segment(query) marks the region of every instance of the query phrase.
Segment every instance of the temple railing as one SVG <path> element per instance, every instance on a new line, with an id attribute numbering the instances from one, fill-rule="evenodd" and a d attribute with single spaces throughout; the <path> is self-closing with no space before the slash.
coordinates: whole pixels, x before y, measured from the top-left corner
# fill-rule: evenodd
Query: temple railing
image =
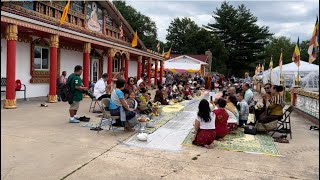
<path id="1" fill-rule="evenodd" d="M 301 111 L 309 115 L 318 120 L 319 120 L 319 95 L 318 93 L 305 91 L 302 89 L 297 89 L 295 92 L 296 95 L 295 100 L 295 107 Z"/>

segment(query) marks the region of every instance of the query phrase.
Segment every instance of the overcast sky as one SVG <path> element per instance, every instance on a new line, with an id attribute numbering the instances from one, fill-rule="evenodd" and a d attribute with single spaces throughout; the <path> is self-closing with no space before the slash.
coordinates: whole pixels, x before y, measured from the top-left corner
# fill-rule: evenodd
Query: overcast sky
<path id="1" fill-rule="evenodd" d="M 300 38 L 300 42 L 303 40 L 309 40 L 311 37 L 313 29 L 319 9 L 319 0 L 307 0 L 295 1 L 281 0 L 257 1 L 250 0 L 252 1 L 229 1 L 232 5 L 237 6 L 242 3 L 258 18 L 258 25 L 269 26 L 271 33 L 273 33 L 277 36 L 288 36 L 293 42 L 297 41 L 298 35 Z M 162 41 L 166 41 L 165 39 L 170 22 L 177 17 L 188 17 L 195 21 L 200 26 L 214 22 L 212 15 L 216 8 L 221 6 L 221 1 L 192 1 L 174 0 L 170 1 L 152 0 L 127 0 L 127 4 L 131 5 L 143 14 L 147 15 L 155 21 L 158 29 L 158 38 Z"/>

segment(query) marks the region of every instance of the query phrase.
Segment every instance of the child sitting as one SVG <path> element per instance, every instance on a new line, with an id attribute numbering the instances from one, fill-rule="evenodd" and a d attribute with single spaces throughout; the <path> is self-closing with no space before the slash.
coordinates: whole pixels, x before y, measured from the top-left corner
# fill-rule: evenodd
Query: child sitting
<path id="1" fill-rule="evenodd" d="M 249 107 L 247 103 L 244 98 L 244 94 L 241 92 L 237 94 L 237 99 L 239 103 L 239 127 L 243 127 L 247 122 L 249 114 Z"/>
<path id="2" fill-rule="evenodd" d="M 216 135 L 216 139 L 222 139 L 228 134 L 228 130 L 227 123 L 229 116 L 226 110 L 225 109 L 226 104 L 226 100 L 222 98 L 218 98 L 216 106 L 218 108 L 213 111 L 215 115 L 216 119 L 215 118 Z"/>
<path id="3" fill-rule="evenodd" d="M 150 100 L 151 100 L 151 98 L 148 92 L 145 88 L 142 88 L 140 91 L 141 95 L 139 99 L 140 99 L 139 105 L 138 109 L 139 108 L 141 114 L 148 114 L 152 112 L 152 104 Z"/>
<path id="4" fill-rule="evenodd" d="M 195 127 L 195 134 L 193 138 L 192 139 L 192 143 L 196 145 L 203 146 L 209 149 L 213 148 L 212 143 L 214 142 L 216 134 L 215 127 L 215 117 L 210 108 L 209 103 L 207 100 L 204 99 L 200 101 L 198 108 L 198 117 L 195 121 L 194 125 Z"/>
<path id="5" fill-rule="evenodd" d="M 184 93 L 184 99 L 189 100 L 191 100 L 193 96 L 192 95 L 191 88 L 190 90 L 190 85 L 188 82 L 185 84 Z"/>

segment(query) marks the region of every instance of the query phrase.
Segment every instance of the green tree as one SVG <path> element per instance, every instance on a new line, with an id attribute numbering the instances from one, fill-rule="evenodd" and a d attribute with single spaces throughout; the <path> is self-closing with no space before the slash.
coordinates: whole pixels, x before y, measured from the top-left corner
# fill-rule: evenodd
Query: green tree
<path id="1" fill-rule="evenodd" d="M 172 47 L 172 53 L 177 54 L 181 54 L 196 53 L 196 51 L 194 47 L 190 48 L 190 44 L 188 47 L 188 42 L 197 40 L 195 39 L 194 39 L 197 33 L 200 29 L 198 25 L 193 21 L 189 18 L 184 17 L 186 18 L 176 18 L 171 22 L 167 31 L 168 32 L 166 36 L 167 44 L 170 47 Z"/>
<path id="2" fill-rule="evenodd" d="M 266 58 L 265 62 L 266 62 L 265 66 L 268 67 L 270 62 L 271 56 L 273 56 L 273 63 L 274 67 L 278 66 L 279 61 L 280 57 L 281 50 L 282 48 L 282 56 L 283 64 L 286 64 L 292 62 L 292 56 L 295 45 L 296 44 L 293 44 L 289 38 L 282 36 L 280 37 L 271 37 L 269 40 L 269 44 L 265 46 L 265 50 Z"/>
<path id="3" fill-rule="evenodd" d="M 255 67 L 255 63 L 260 59 L 264 59 L 264 46 L 268 43 L 267 38 L 273 34 L 269 33 L 269 28 L 265 26 L 260 27 L 256 24 L 258 19 L 242 4 L 236 8 L 226 2 L 223 2 L 220 8 L 217 8 L 213 16 L 215 23 L 211 24 L 210 23 L 205 27 L 209 29 L 212 33 L 217 35 L 222 41 L 228 53 L 228 59 L 224 62 L 227 68 L 227 75 L 230 76 L 233 74 L 237 76 L 243 76 L 245 71 L 249 71 L 253 72 Z"/>
<path id="4" fill-rule="evenodd" d="M 158 42 L 157 37 L 157 28 L 155 22 L 151 20 L 151 18 L 138 12 L 136 9 L 129 5 L 127 5 L 125 1 L 113 1 L 113 3 L 130 25 L 133 29 L 135 31 L 137 31 L 139 37 L 146 47 L 154 50 Z"/>

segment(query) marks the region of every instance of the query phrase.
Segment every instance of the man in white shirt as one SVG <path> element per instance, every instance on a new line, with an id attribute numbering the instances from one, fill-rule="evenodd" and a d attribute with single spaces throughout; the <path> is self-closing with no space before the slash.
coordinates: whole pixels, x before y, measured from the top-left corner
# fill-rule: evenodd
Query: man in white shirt
<path id="1" fill-rule="evenodd" d="M 107 94 L 106 91 L 107 87 L 106 83 L 108 78 L 108 74 L 106 73 L 105 72 L 102 76 L 102 78 L 97 81 L 94 87 L 94 95 L 97 100 L 102 100 L 104 98 L 110 98 L 110 94 Z"/>
<path id="2" fill-rule="evenodd" d="M 143 73 L 142 73 L 140 78 L 137 82 L 137 87 L 139 87 L 140 83 L 146 82 L 145 81 L 145 77 L 147 76 Z"/>

